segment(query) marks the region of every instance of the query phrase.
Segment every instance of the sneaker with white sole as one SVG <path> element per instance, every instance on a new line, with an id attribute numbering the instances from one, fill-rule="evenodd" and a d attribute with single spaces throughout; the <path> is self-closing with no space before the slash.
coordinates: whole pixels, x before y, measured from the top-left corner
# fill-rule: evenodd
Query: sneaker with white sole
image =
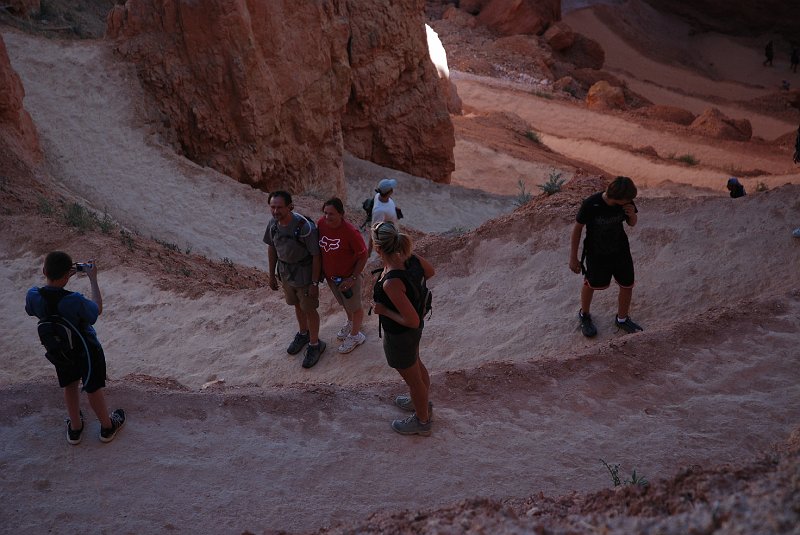
<path id="1" fill-rule="evenodd" d="M 422 436 L 431 436 L 432 423 L 431 420 L 424 423 L 420 422 L 416 414 L 413 414 L 402 420 L 399 419 L 392 422 L 392 429 L 396 432 L 403 435 L 411 435 L 418 434 Z"/>
<path id="2" fill-rule="evenodd" d="M 395 399 L 395 405 L 405 411 L 414 412 L 415 408 L 413 402 L 409 394 L 398 395 Z M 429 419 L 432 419 L 433 411 L 433 405 L 431 401 L 428 402 L 429 410 Z"/>
<path id="3" fill-rule="evenodd" d="M 347 320 L 347 323 L 337 332 L 336 337 L 339 340 L 345 340 L 349 336 L 352 329 L 352 322 Z"/>
<path id="4" fill-rule="evenodd" d="M 629 334 L 634 333 L 638 331 L 643 331 L 643 328 L 631 320 L 628 316 L 624 321 L 620 322 L 619 317 L 615 315 L 614 323 L 618 329 L 622 330 Z"/>
<path id="5" fill-rule="evenodd" d="M 344 339 L 342 344 L 338 348 L 338 352 L 344 354 L 349 353 L 357 347 L 365 342 L 366 336 L 361 332 L 359 332 L 355 335 L 349 335 Z"/>
<path id="6" fill-rule="evenodd" d="M 116 409 L 111 413 L 110 417 L 112 424 L 111 428 L 101 428 L 100 433 L 100 441 L 106 443 L 111 442 L 124 425 L 125 423 L 125 413 L 123 409 Z"/>
<path id="7" fill-rule="evenodd" d="M 82 411 L 80 411 L 80 415 L 81 425 L 80 429 L 76 430 L 71 429 L 71 421 L 68 417 L 66 420 L 67 428 L 67 442 L 72 445 L 76 445 L 80 443 L 82 438 L 82 433 L 84 429 L 85 425 L 84 419 L 84 415 Z"/>

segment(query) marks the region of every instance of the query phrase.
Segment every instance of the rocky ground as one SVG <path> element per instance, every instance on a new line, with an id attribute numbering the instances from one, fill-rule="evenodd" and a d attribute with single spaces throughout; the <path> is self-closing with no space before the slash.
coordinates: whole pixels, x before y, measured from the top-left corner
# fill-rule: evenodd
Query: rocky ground
<path id="1" fill-rule="evenodd" d="M 627 70 L 617 67 L 623 45 L 605 48 L 606 72 L 589 76 L 535 38 L 503 39 L 442 8 L 428 12 L 448 51 L 465 114 L 454 117 L 457 162 L 452 185 L 435 184 L 348 156 L 344 162 L 350 215 L 358 223 L 360 198 L 387 172 L 401 180 L 397 194 L 418 250 L 435 264 L 435 308 L 420 351 L 433 374 L 436 429 L 431 439 L 396 437 L 387 429 L 401 381 L 384 364 L 373 318 L 368 320 L 368 343 L 347 357 L 328 352 L 310 374 L 283 352 L 291 317 L 278 296 L 265 289 L 261 235 L 266 220 L 263 195 L 173 154 L 147 121 L 146 98 L 103 40 L 67 41 L 2 27 L 3 38 L 26 91 L 26 104 L 41 138 L 43 161 L 32 164 L 1 136 L 0 278 L 8 292 L 19 295 L 38 281 L 42 255 L 57 247 L 99 262 L 106 310 L 98 326 L 110 363 L 109 399 L 129 412 L 129 423 L 114 443 L 102 446 L 90 434 L 78 448 L 63 441 L 62 402 L 18 302 L 9 299 L 0 309 L 7 328 L 0 350 L 12 364 L 0 372 L 0 455 L 3 532 L 84 531 L 88 524 L 104 532 L 353 533 L 796 533 L 800 520 L 800 394 L 797 369 L 800 298 L 797 289 L 798 242 L 789 236 L 800 215 L 800 180 L 786 140 L 798 118 L 788 96 L 695 68 L 675 87 L 669 80 L 637 78 L 637 66 L 659 61 L 667 72 L 681 56 L 648 46 L 648 56 L 629 56 Z M 599 339 L 587 342 L 573 328 L 580 281 L 566 270 L 569 229 L 580 200 L 622 172 L 641 184 L 640 224 L 629 232 L 637 265 L 636 316 L 647 331 L 624 337 L 602 323 Z M 746 117 L 763 135 L 748 141 L 716 138 L 674 120 L 683 97 L 726 107 L 731 117 Z M 588 80 L 627 80 L 626 110 L 594 110 L 587 107 Z M 604 27 L 623 37 L 631 30 L 608 10 L 566 16 L 602 42 Z M 322 336 L 330 338 L 341 320 L 330 296 L 324 296 Z M 748 187 L 749 197 L 733 202 L 721 187 L 734 170 Z M 570 181 L 560 193 L 546 197 L 538 188 L 553 172 Z M 316 215 L 322 200 L 312 192 L 297 198 L 298 210 Z M 613 315 L 614 294 L 596 299 L 599 316 Z M 544 81 L 567 76 L 576 83 L 559 89 Z M 670 108 L 644 113 L 660 94 Z M 619 487 L 601 460 L 618 469 Z M 700 161 L 691 165 L 677 158 L 688 153 Z"/>

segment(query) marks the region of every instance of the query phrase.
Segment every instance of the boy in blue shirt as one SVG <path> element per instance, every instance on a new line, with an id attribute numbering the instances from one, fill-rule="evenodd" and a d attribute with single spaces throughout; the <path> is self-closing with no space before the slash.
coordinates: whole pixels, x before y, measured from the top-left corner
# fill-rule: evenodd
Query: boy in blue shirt
<path id="1" fill-rule="evenodd" d="M 101 424 L 100 439 L 103 443 L 112 441 L 125 422 L 125 412 L 119 408 L 109 415 L 103 390 L 106 377 L 106 365 L 103 351 L 92 326 L 102 311 L 102 299 L 97 280 L 97 267 L 93 262 L 81 266 L 90 280 L 92 296 L 90 300 L 79 293 L 68 291 L 64 289 L 69 280 L 77 271 L 77 267 L 67 253 L 55 251 L 47 255 L 43 269 L 47 284 L 41 288 L 33 287 L 27 292 L 25 309 L 28 315 L 43 319 L 53 314 L 57 314 L 68 321 L 80 331 L 85 340 L 90 360 L 81 359 L 78 363 L 54 363 L 60 386 L 64 389 L 64 398 L 68 413 L 67 426 L 67 442 L 73 445 L 80 443 L 84 426 L 84 420 L 79 401 L 79 382 L 82 381 L 90 404 Z"/>

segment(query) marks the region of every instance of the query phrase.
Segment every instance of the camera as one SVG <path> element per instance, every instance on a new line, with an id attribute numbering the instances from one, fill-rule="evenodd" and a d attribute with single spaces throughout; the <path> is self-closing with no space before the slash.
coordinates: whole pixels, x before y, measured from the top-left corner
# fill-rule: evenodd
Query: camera
<path id="1" fill-rule="evenodd" d="M 348 299 L 352 298 L 353 294 L 353 293 L 352 289 L 349 289 L 341 291 L 343 297 L 347 299 Z M 333 279 L 332 279 L 337 286 L 338 287 L 344 279 L 341 277 L 333 277 Z"/>
<path id="2" fill-rule="evenodd" d="M 92 267 L 92 264 L 88 263 L 77 263 L 75 264 L 76 272 L 80 273 L 84 273 L 90 271 Z"/>

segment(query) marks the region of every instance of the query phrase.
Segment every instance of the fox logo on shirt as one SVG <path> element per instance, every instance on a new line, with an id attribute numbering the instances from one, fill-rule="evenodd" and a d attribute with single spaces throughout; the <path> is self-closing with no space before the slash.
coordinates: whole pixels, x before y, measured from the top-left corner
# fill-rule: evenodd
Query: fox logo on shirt
<path id="1" fill-rule="evenodd" d="M 326 252 L 329 252 L 340 248 L 340 238 L 334 239 L 328 238 L 327 236 L 323 236 L 319 242 L 320 247 Z"/>

